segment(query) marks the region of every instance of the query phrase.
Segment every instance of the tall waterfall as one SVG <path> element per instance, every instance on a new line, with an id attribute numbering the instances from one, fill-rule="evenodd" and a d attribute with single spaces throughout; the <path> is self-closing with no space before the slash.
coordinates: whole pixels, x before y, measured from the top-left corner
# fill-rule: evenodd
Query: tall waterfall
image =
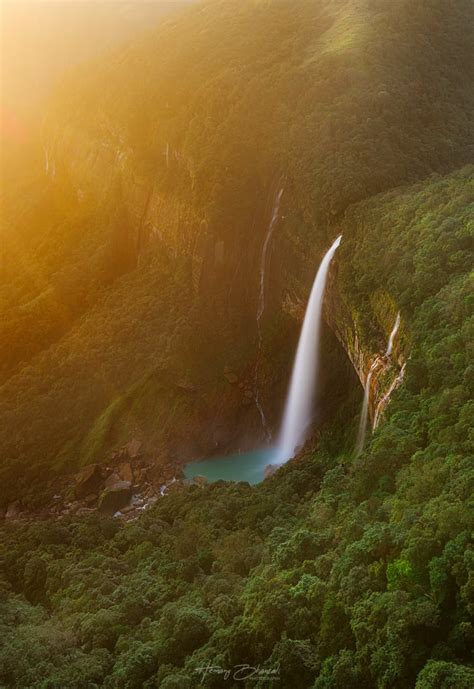
<path id="1" fill-rule="evenodd" d="M 393 348 L 394 340 L 399 328 L 400 322 L 400 311 L 398 311 L 394 326 L 390 334 L 388 343 L 387 348 L 385 353 L 385 357 L 389 357 L 391 355 Z"/>
<path id="2" fill-rule="evenodd" d="M 297 448 L 304 443 L 308 429 L 312 419 L 314 394 L 318 379 L 319 355 L 321 332 L 322 312 L 325 288 L 330 263 L 342 239 L 341 234 L 333 243 L 325 255 L 321 263 L 312 288 L 299 341 L 283 418 L 283 422 L 276 451 L 276 463 L 283 463 L 293 457 Z"/>
<path id="3" fill-rule="evenodd" d="M 283 187 L 276 194 L 273 206 L 272 213 L 267 233 L 262 250 L 260 268 L 260 285 L 258 305 L 256 320 L 257 320 L 258 340 L 258 353 L 255 371 L 255 402 L 261 418 L 263 428 L 269 441 L 271 437 L 271 433 L 267 423 L 266 417 L 260 400 L 258 376 L 259 372 L 260 354 L 262 346 L 261 319 L 265 309 L 265 287 L 266 277 L 267 255 L 273 233 L 279 217 L 279 213 L 280 203 L 283 192 Z"/>

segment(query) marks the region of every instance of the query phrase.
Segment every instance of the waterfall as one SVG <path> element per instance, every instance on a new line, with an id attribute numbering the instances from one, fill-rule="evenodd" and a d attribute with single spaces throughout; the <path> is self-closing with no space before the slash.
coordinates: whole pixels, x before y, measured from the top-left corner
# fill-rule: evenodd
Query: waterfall
<path id="1" fill-rule="evenodd" d="M 260 287 L 257 314 L 256 318 L 258 335 L 258 353 L 255 371 L 255 402 L 261 418 L 263 428 L 269 441 L 271 438 L 271 433 L 269 429 L 264 411 L 260 401 L 258 380 L 260 356 L 262 346 L 261 319 L 265 309 L 265 284 L 267 260 L 267 255 L 272 236 L 278 220 L 280 203 L 283 192 L 283 187 L 276 194 L 273 206 L 272 213 L 266 237 L 263 246 L 260 265 Z"/>
<path id="2" fill-rule="evenodd" d="M 362 408 L 359 425 L 358 434 L 356 442 L 355 451 L 357 457 L 362 451 L 364 445 L 367 425 L 370 394 L 370 389 L 371 379 L 374 372 L 380 361 L 379 357 L 377 357 L 372 364 L 367 377 L 364 389 L 364 396 Z"/>
<path id="3" fill-rule="evenodd" d="M 382 413 L 389 402 L 392 394 L 395 390 L 402 382 L 405 374 L 406 363 L 404 363 L 397 377 L 394 379 L 386 393 L 380 399 L 374 414 L 374 421 L 373 425 L 374 429 L 376 428 L 380 419 Z"/>
<path id="4" fill-rule="evenodd" d="M 281 188 L 277 194 L 274 202 L 271 219 L 269 225 L 268 231 L 265 240 L 262 251 L 260 267 L 260 286 L 258 307 L 257 316 L 257 325 L 260 326 L 260 321 L 265 308 L 265 281 L 267 258 L 268 248 L 278 219 L 280 202 L 283 192 L 283 188 Z"/>
<path id="5" fill-rule="evenodd" d="M 368 374 L 364 390 L 364 397 L 359 426 L 355 449 L 356 457 L 361 453 L 364 445 L 367 425 L 370 394 L 370 385 L 372 376 L 376 368 L 381 362 L 380 358 L 378 355 L 372 364 Z M 387 348 L 383 357 L 386 359 L 391 355 L 393 348 L 394 340 L 399 328 L 400 322 L 400 312 L 398 312 L 396 318 L 395 323 L 389 337 Z M 375 411 L 373 427 L 375 428 L 382 408 L 397 384 L 398 378 L 397 378 L 385 396 L 380 401 Z"/>
<path id="6" fill-rule="evenodd" d="M 319 356 L 321 333 L 322 312 L 325 288 L 330 263 L 342 239 L 341 234 L 333 243 L 325 255 L 318 270 L 311 292 L 301 332 L 291 378 L 290 386 L 284 413 L 282 426 L 276 452 L 277 463 L 283 463 L 293 457 L 297 449 L 304 443 L 308 429 L 312 419 L 314 395 L 318 380 Z"/>
<path id="7" fill-rule="evenodd" d="M 400 323 L 400 312 L 398 312 L 394 326 L 390 334 L 390 335 L 387 347 L 385 354 L 385 357 L 389 357 L 391 355 L 393 348 L 394 339 L 398 331 Z"/>

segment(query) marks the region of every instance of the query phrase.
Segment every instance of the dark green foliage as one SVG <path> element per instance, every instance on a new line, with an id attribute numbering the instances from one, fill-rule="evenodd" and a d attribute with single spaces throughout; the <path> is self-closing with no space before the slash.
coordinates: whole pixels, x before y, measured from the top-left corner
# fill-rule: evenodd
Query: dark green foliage
<path id="1" fill-rule="evenodd" d="M 70 118 L 92 137 L 104 136 L 100 119 L 83 114 L 100 108 L 112 113 L 132 152 L 134 170 L 145 179 L 156 162 L 160 192 L 185 202 L 230 242 L 230 252 L 249 248 L 253 202 L 278 169 L 285 171 L 289 200 L 279 263 L 290 291 L 329 237 L 342 230 L 344 240 L 339 251 L 338 286 L 369 334 L 370 298 L 383 288 L 402 312 L 408 357 L 405 379 L 362 455 L 351 462 L 352 400 L 326 421 L 316 447 L 259 486 L 218 484 L 172 492 L 134 522 L 119 524 L 105 517 L 8 525 L 0 531 L 0 683 L 13 687 L 195 688 L 207 663 L 230 671 L 229 680 L 211 672 L 201 680 L 204 687 L 268 686 L 261 676 L 242 685 L 231 675 L 236 664 L 279 670 L 279 686 L 291 689 L 466 689 L 473 684 L 474 604 L 472 391 L 472 166 L 461 167 L 469 156 L 469 28 L 472 16 L 467 2 L 369 2 L 357 10 L 352 2 L 301 2 L 213 3 L 201 6 L 124 54 L 122 64 L 103 64 L 93 79 L 79 79 L 71 109 L 71 91 L 55 102 L 55 115 Z M 184 365 L 209 393 L 226 348 L 244 359 L 252 347 L 233 319 L 233 299 L 190 304 L 188 256 L 179 243 L 176 252 L 150 252 L 137 271 L 108 255 L 113 267 L 99 290 L 86 293 L 75 315 L 90 301 L 83 321 L 58 333 L 40 324 L 36 341 L 6 367 L 18 371 L 2 388 L 2 447 L 7 449 L 1 485 L 8 500 L 21 466 L 20 487 L 41 485 L 42 473 L 52 471 L 52 462 L 73 466 L 119 437 L 122 426 L 149 413 L 147 430 L 164 421 L 154 440 L 195 413 L 172 385 Z M 194 187 L 177 164 L 169 172 L 162 151 L 167 140 L 192 161 Z M 283 360 L 280 341 L 277 334 L 265 340 L 271 357 Z M 74 252 L 75 240 L 59 239 L 60 257 Z M 27 366 L 20 362 L 63 336 Z M 222 317 L 213 305 L 226 303 Z M 67 420 L 71 438 L 62 436 Z M 223 278 L 222 292 L 232 292 Z"/>

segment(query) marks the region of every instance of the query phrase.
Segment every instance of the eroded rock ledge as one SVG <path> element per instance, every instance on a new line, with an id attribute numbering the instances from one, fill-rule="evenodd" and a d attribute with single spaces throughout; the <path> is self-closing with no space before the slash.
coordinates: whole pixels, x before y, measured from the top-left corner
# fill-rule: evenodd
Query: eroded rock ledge
<path id="1" fill-rule="evenodd" d="M 339 290 L 336 279 L 337 267 L 330 276 L 325 304 L 325 319 L 344 349 L 354 368 L 365 390 L 370 371 L 369 414 L 373 429 L 378 425 L 394 392 L 403 380 L 407 359 L 408 335 L 406 331 L 403 316 L 399 311 L 397 304 L 385 290 L 381 289 L 369 296 L 370 312 L 362 316 L 350 302 L 348 297 Z M 370 322 L 370 333 L 366 325 L 366 322 Z M 392 341 L 389 348 L 392 333 Z"/>
<path id="2" fill-rule="evenodd" d="M 379 424 L 394 392 L 403 381 L 408 353 L 408 338 L 402 314 L 400 316 L 400 322 L 393 340 L 392 352 L 387 352 L 389 338 L 397 319 L 398 309 L 397 304 L 387 292 L 381 289 L 370 296 L 370 312 L 361 314 L 337 286 L 337 262 L 329 276 L 324 307 L 324 318 L 345 351 L 364 389 L 370 372 L 369 415 L 373 429 Z M 301 323 L 305 313 L 305 304 L 298 297 L 286 295 L 282 305 L 283 310 Z M 366 324 L 370 322 L 370 331 Z"/>

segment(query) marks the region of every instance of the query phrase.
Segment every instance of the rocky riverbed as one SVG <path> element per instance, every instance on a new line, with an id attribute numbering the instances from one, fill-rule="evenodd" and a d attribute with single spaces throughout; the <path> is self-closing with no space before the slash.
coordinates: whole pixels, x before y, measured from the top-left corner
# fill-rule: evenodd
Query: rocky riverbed
<path id="1" fill-rule="evenodd" d="M 113 452 L 104 464 L 93 463 L 83 467 L 79 472 L 60 478 L 55 486 L 56 491 L 49 501 L 40 509 L 29 509 L 18 500 L 9 504 L 3 514 L 0 514 L 6 521 L 51 518 L 61 519 L 70 516 L 82 517 L 97 511 L 127 521 L 133 519 L 171 491 L 181 489 L 189 480 L 184 479 L 181 468 L 177 463 L 157 458 L 143 451 L 141 442 L 137 439 L 133 439 L 127 444 Z M 199 480 L 195 480 L 196 485 L 200 484 Z"/>

